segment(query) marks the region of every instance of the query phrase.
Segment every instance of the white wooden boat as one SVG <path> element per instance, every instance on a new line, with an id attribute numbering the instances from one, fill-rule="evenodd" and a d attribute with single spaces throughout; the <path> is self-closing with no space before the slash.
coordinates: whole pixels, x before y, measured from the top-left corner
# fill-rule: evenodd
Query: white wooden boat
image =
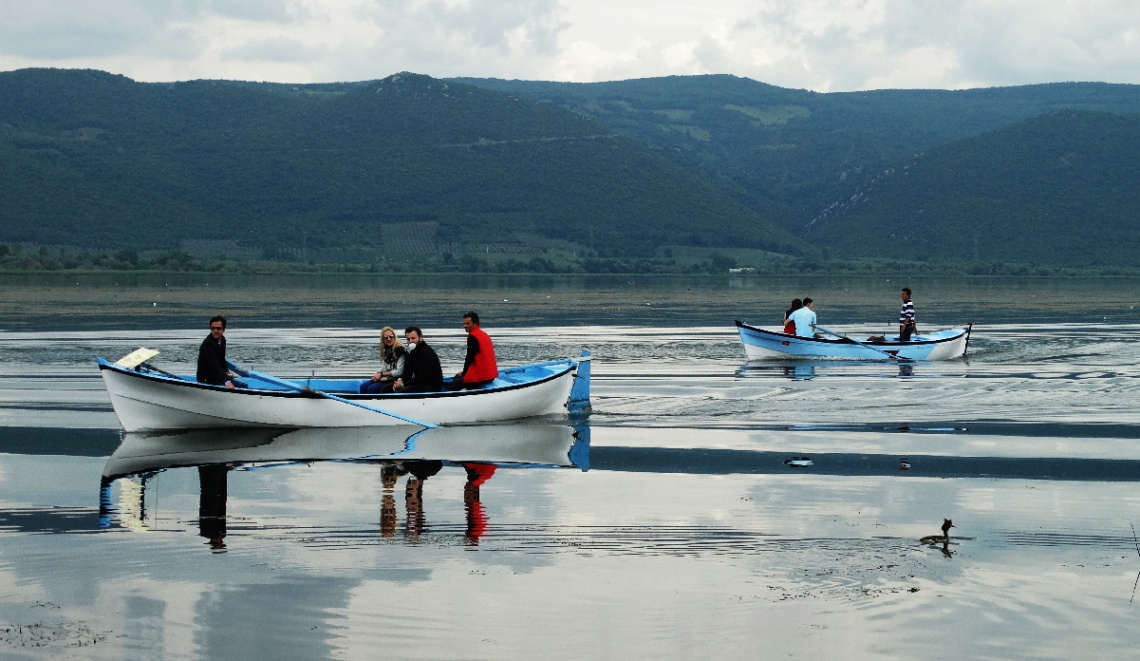
<path id="1" fill-rule="evenodd" d="M 587 412 L 589 408 L 589 352 L 584 351 L 581 358 L 502 368 L 494 382 L 480 389 L 445 392 L 370 395 L 358 394 L 361 379 L 311 379 L 287 380 L 238 368 L 247 387 L 235 389 L 198 383 L 192 375 L 177 375 L 163 371 L 143 362 L 134 367 L 111 363 L 101 358 L 97 361 L 114 409 L 125 431 L 237 427 L 299 428 L 312 427 L 365 427 L 406 424 L 434 425 L 497 422 L 546 415 Z"/>
<path id="2" fill-rule="evenodd" d="M 104 484 L 127 475 L 146 475 L 174 468 L 221 464 L 250 468 L 322 461 L 381 462 L 436 460 L 452 464 L 485 463 L 501 466 L 587 467 L 589 438 L 588 427 L 576 428 L 563 424 L 538 424 L 518 423 L 417 429 L 406 425 L 360 428 L 309 428 L 290 430 L 267 428 L 229 428 L 125 433 L 121 443 L 108 460 L 103 471 Z"/>
<path id="3" fill-rule="evenodd" d="M 930 361 L 960 358 L 966 354 L 972 325 L 915 335 L 907 342 L 900 341 L 898 336 L 888 336 L 883 340 L 874 340 L 868 336 L 845 336 L 803 337 L 778 331 L 767 330 L 745 324 L 738 319 L 736 323 L 748 360 L 779 358 L 786 359 L 790 357 L 840 359 Z"/>

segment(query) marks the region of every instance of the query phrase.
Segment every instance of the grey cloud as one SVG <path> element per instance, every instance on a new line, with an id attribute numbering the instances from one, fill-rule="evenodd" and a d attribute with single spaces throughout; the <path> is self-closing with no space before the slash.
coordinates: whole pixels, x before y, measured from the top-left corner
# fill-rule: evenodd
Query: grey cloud
<path id="1" fill-rule="evenodd" d="M 758 65 L 737 58 L 733 71 L 778 84 L 810 87 L 823 90 L 857 90 L 884 84 L 894 86 L 952 87 L 1023 84 L 1061 80 L 1110 80 L 1136 83 L 1140 74 L 1140 4 L 1118 0 L 1092 0 L 1082 3 L 1024 2 L 1020 0 L 887 0 L 881 5 L 867 1 L 859 2 L 768 0 L 754 14 L 736 24 L 732 37 L 739 52 L 753 42 L 778 55 L 769 63 Z"/>
<path id="2" fill-rule="evenodd" d="M 1124 3 L 1110 7 L 1080 6 L 1049 16 L 1032 17 L 1021 14 L 992 12 L 974 33 L 958 28 L 955 42 L 966 72 L 998 84 L 1015 84 L 1069 80 L 1104 80 L 1112 82 L 1137 82 L 1140 59 L 1140 4 Z"/>
<path id="3" fill-rule="evenodd" d="M 94 15 L 69 2 L 47 7 L 22 2 L 5 4 L 4 21 L 0 21 L 0 52 L 32 58 L 64 59 L 72 57 L 108 55 L 125 51 L 145 41 L 153 26 L 151 18 L 132 3 L 109 3 L 103 12 Z"/>
<path id="4" fill-rule="evenodd" d="M 937 0 L 893 0 L 888 3 L 884 22 L 877 30 L 888 54 L 898 56 L 913 49 L 932 46 L 953 54 L 955 64 L 940 81 L 931 81 L 941 86 L 954 87 L 980 84 L 1011 85 L 1068 80 L 1111 80 L 1119 82 L 1136 82 L 1139 78 L 1137 64 L 1140 60 L 1140 4 L 1128 1 L 1095 0 L 1079 3 L 1064 3 L 975 0 L 947 3 Z"/>
<path id="5" fill-rule="evenodd" d="M 290 62 L 295 63 L 309 61 L 326 54 L 327 48 L 312 48 L 298 40 L 286 37 L 279 37 L 249 43 L 222 51 L 221 56 L 224 61 Z"/>
<path id="6" fill-rule="evenodd" d="M 287 23 L 302 20 L 309 17 L 310 13 L 304 5 L 295 1 L 267 0 L 210 0 L 207 5 L 210 12 L 224 17 L 260 22 Z"/>
<path id="7" fill-rule="evenodd" d="M 607 0 L 556 0 L 351 0 L 106 0 L 55 0 L 46 3 L 4 0 L 0 29 L 0 56 L 41 66 L 96 66 L 146 64 L 147 75 L 225 77 L 231 69 L 244 71 L 242 62 L 271 62 L 289 65 L 272 70 L 315 80 L 372 79 L 406 69 L 429 74 L 592 80 L 698 73 L 733 73 L 784 86 L 830 91 L 890 87 L 956 87 L 1078 80 L 1140 83 L 1140 2 L 1129 0 L 1037 1 L 1005 0 L 753 0 L 751 4 L 708 2 L 707 21 L 690 25 L 694 14 L 675 11 L 684 0 L 660 0 L 653 6 L 620 5 L 621 11 L 605 12 Z M 332 33 L 327 29 L 345 18 L 352 11 L 354 23 L 346 33 Z M 248 38 L 247 27 L 261 40 L 234 47 L 233 43 Z M 226 18 L 220 32 L 210 18 Z M 722 21 L 736 21 L 726 33 Z M 302 41 L 326 45 L 304 47 Z"/>
<path id="8" fill-rule="evenodd" d="M 185 51 L 194 41 L 186 30 L 171 25 L 176 22 L 192 20 L 198 15 L 195 2 L 148 2 L 144 0 L 111 0 L 95 4 L 81 0 L 62 0 L 49 3 L 15 2 L 5 3 L 4 20 L 0 22 L 0 53 L 35 59 L 60 60 L 75 58 L 108 56 L 132 52 L 151 44 L 159 43 L 177 53 Z"/>
<path id="9" fill-rule="evenodd" d="M 525 54 L 548 55 L 556 52 L 558 35 L 570 26 L 559 17 L 560 7 L 558 0 L 472 0 L 468 4 L 450 6 L 441 0 L 433 0 L 412 6 L 396 1 L 381 1 L 373 3 L 366 15 L 386 32 L 385 41 L 399 48 L 407 47 L 413 50 L 425 47 L 440 52 L 453 52 L 460 60 L 472 57 L 469 46 L 496 50 L 502 54 L 511 54 L 511 37 L 521 32 L 523 36 L 522 46 Z"/>
<path id="10" fill-rule="evenodd" d="M 731 53 L 718 41 L 705 35 L 700 41 L 694 52 L 694 57 L 701 70 L 711 72 L 725 72 L 734 70 L 734 63 Z"/>

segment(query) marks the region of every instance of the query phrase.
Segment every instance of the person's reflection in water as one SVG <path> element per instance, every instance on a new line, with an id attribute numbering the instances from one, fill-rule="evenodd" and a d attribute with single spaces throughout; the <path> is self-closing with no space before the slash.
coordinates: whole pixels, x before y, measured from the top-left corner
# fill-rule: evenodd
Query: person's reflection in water
<path id="1" fill-rule="evenodd" d="M 384 463 L 381 473 L 381 479 L 383 492 L 381 505 L 380 522 L 381 536 L 386 537 L 393 537 L 396 531 L 397 523 L 397 514 L 394 496 L 394 489 L 400 477 L 408 473 L 407 469 L 399 462 Z"/>
<path id="2" fill-rule="evenodd" d="M 467 518 L 467 528 L 464 542 L 471 547 L 479 544 L 479 538 L 486 534 L 488 520 L 480 500 L 480 486 L 492 477 L 497 467 L 493 464 L 475 463 L 464 463 L 467 476 L 467 481 L 464 487 L 464 501 Z"/>
<path id="3" fill-rule="evenodd" d="M 100 528 L 109 528 L 111 524 L 111 514 L 114 510 L 112 499 L 111 490 L 114 480 L 106 477 L 102 477 L 100 487 L 98 524 Z"/>
<path id="4" fill-rule="evenodd" d="M 226 549 L 224 539 L 226 532 L 227 475 L 231 466 L 218 464 L 199 466 L 200 493 L 199 516 L 199 535 L 209 540 L 210 547 L 214 553 L 224 553 Z"/>
<path id="5" fill-rule="evenodd" d="M 798 363 L 793 365 L 786 365 L 782 368 L 785 376 L 793 380 L 812 380 L 816 375 L 814 365 Z"/>
<path id="6" fill-rule="evenodd" d="M 423 484 L 427 478 L 436 474 L 442 469 L 442 462 L 434 460 L 417 460 L 405 462 L 405 466 L 412 475 L 407 481 L 405 489 L 405 502 L 407 518 L 405 535 L 413 540 L 421 535 L 424 527 L 425 517 L 422 504 L 423 494 Z"/>
<path id="7" fill-rule="evenodd" d="M 914 375 L 913 364 L 906 362 L 900 362 L 898 366 L 899 368 L 899 377 L 913 377 Z"/>

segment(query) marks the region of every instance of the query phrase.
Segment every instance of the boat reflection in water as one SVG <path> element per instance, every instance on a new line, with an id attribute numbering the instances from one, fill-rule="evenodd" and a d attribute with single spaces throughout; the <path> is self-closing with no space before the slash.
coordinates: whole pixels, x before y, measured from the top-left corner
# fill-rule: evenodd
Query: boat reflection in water
<path id="1" fill-rule="evenodd" d="M 915 377 L 915 361 L 902 360 L 885 363 L 881 361 L 795 360 L 787 361 L 772 361 L 762 364 L 751 363 L 743 365 L 737 370 L 736 375 L 742 378 L 768 378 L 772 376 L 780 376 L 794 380 L 810 381 L 820 375 L 865 374 L 869 372 L 885 376 L 894 376 L 893 368 L 897 368 L 897 376 L 903 378 Z"/>
<path id="2" fill-rule="evenodd" d="M 231 473 L 276 466 L 307 465 L 316 462 L 353 462 L 379 465 L 382 493 L 380 506 L 380 536 L 393 537 L 397 534 L 398 520 L 395 490 L 399 480 L 406 477 L 404 496 L 406 515 L 405 537 L 414 542 L 422 534 L 425 523 L 422 488 L 428 479 L 451 467 L 463 470 L 467 478 L 462 494 L 468 520 L 464 543 L 476 544 L 489 527 L 479 490 L 501 468 L 588 468 L 589 426 L 530 424 L 453 426 L 428 429 L 406 426 L 283 430 L 277 429 L 227 429 L 148 433 L 124 433 L 122 442 L 107 461 L 101 481 L 100 524 L 107 527 L 117 524 L 128 529 L 147 529 L 147 482 L 167 469 L 197 467 L 200 487 L 198 531 L 216 553 L 225 551 L 228 482 Z"/>

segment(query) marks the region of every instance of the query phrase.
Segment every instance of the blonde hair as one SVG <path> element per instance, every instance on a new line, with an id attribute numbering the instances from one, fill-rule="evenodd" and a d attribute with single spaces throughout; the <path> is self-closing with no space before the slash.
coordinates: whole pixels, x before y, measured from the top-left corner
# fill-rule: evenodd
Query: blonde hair
<path id="1" fill-rule="evenodd" d="M 383 340 L 383 336 L 387 333 L 391 332 L 394 338 L 393 349 L 397 347 L 403 347 L 403 345 L 398 334 L 396 334 L 393 328 L 388 326 L 386 326 L 381 329 L 380 336 L 381 336 L 380 343 L 380 350 L 381 358 L 383 358 L 385 347 Z"/>

